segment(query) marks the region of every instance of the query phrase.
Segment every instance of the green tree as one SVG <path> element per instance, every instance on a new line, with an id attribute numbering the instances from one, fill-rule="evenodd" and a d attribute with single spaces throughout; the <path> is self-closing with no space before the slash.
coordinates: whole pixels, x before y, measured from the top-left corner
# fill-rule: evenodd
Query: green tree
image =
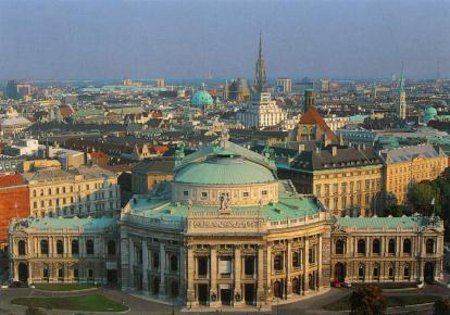
<path id="1" fill-rule="evenodd" d="M 405 206 L 396 204 L 391 204 L 393 205 L 389 205 L 384 211 L 385 216 L 387 216 L 391 215 L 394 217 L 399 217 L 406 213 L 406 209 Z"/>
<path id="2" fill-rule="evenodd" d="M 364 286 L 353 292 L 350 299 L 351 303 L 351 315 L 381 315 L 385 313 L 386 307 L 386 302 L 382 294 L 382 289 L 378 287 L 373 285 Z"/>
<path id="3" fill-rule="evenodd" d="M 434 303 L 434 314 L 437 315 L 450 315 L 450 298 L 445 299 L 441 298 Z"/>
<path id="4" fill-rule="evenodd" d="M 25 315 L 46 315 L 46 313 L 42 310 L 38 308 L 30 306 L 26 309 Z"/>
<path id="5" fill-rule="evenodd" d="M 407 196 L 408 200 L 411 204 L 413 206 L 413 210 L 420 213 L 424 215 L 431 215 L 435 211 L 435 215 L 439 215 L 441 208 L 439 200 L 439 189 L 436 189 L 434 185 L 430 182 L 425 182 L 414 184 L 410 187 Z"/>

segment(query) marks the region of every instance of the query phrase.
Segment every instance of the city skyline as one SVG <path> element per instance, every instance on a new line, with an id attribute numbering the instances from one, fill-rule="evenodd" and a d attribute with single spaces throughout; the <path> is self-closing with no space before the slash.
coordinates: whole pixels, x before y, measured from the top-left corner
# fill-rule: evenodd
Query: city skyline
<path id="1" fill-rule="evenodd" d="M 235 1 L 214 2 L 194 1 L 185 2 L 137 1 L 96 1 L 92 2 L 78 1 L 64 2 L 42 1 L 1 1 L 0 6 L 0 48 L 0 79 L 93 79 L 133 77 L 138 78 L 163 77 L 177 79 L 184 78 L 204 78 L 251 77 L 258 50 L 258 35 L 262 31 L 269 78 L 284 76 L 294 77 L 365 78 L 385 78 L 398 71 L 404 62 L 407 78 L 446 78 L 450 73 L 450 61 L 446 57 L 450 52 L 450 41 L 443 31 L 450 28 L 450 4 L 445 1 L 400 1 L 393 3 L 386 1 L 340 1 L 336 2 L 324 1 L 239 2 Z"/>

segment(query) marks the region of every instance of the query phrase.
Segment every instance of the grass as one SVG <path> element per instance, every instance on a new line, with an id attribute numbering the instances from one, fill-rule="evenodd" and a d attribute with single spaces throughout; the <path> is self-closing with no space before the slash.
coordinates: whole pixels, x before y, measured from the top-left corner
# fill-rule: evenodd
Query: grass
<path id="1" fill-rule="evenodd" d="M 439 296 L 427 295 L 399 295 L 397 296 L 384 296 L 388 307 L 393 307 L 407 305 L 412 305 L 426 303 L 432 303 L 439 299 Z M 329 311 L 343 311 L 351 309 L 350 300 L 350 294 L 334 302 L 326 305 L 322 308 Z"/>
<path id="2" fill-rule="evenodd" d="M 413 282 L 397 283 L 399 282 L 389 282 L 385 283 L 377 283 L 376 286 L 382 289 L 387 289 L 385 290 L 394 289 L 402 289 L 413 288 L 417 288 L 417 283 Z M 364 284 L 352 283 L 352 285 L 356 288 L 358 288 L 364 286 L 371 285 L 369 284 Z"/>
<path id="3" fill-rule="evenodd" d="M 27 298 L 16 298 L 10 303 L 21 305 L 50 309 L 71 310 L 102 312 L 119 312 L 128 310 L 128 307 L 107 298 L 99 294 L 90 294 L 86 295 L 69 297 L 63 297 L 49 298 L 45 297 Z"/>
<path id="4" fill-rule="evenodd" d="M 95 288 L 95 286 L 91 284 L 87 284 L 73 283 L 69 284 L 69 283 L 62 284 L 64 283 L 57 283 L 53 284 L 47 283 L 41 283 L 39 284 L 35 284 L 35 288 L 42 290 L 53 291 L 74 291 Z"/>

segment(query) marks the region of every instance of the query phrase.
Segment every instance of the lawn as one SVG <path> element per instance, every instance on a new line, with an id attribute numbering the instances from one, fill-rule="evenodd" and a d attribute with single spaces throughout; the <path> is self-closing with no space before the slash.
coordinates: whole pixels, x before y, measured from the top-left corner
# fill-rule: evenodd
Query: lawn
<path id="1" fill-rule="evenodd" d="M 73 310 L 86 311 L 109 312 L 119 312 L 128 310 L 128 307 L 109 299 L 99 294 L 88 294 L 79 296 L 69 297 L 49 298 L 45 297 L 27 298 L 17 298 L 11 301 L 14 304 L 43 308 L 50 309 Z"/>
<path id="2" fill-rule="evenodd" d="M 392 307 L 406 305 L 410 305 L 426 303 L 432 303 L 439 299 L 439 296 L 425 295 L 398 295 L 396 296 L 385 296 L 387 307 Z M 341 311 L 350 310 L 350 294 L 338 300 L 323 307 L 325 310 L 332 311 Z"/>
<path id="3" fill-rule="evenodd" d="M 95 286 L 91 284 L 86 284 L 74 283 L 70 284 L 68 283 L 56 283 L 52 284 L 48 283 L 42 283 L 40 284 L 35 284 L 35 288 L 42 290 L 55 291 L 74 291 L 88 289 L 95 288 Z"/>

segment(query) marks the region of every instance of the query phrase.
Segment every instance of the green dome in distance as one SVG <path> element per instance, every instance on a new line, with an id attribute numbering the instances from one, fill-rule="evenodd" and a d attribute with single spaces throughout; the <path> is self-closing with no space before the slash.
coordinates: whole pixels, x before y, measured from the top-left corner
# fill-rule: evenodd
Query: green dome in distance
<path id="1" fill-rule="evenodd" d="M 427 123 L 435 118 L 437 115 L 438 114 L 436 109 L 433 107 L 427 107 L 424 112 L 424 121 Z"/>
<path id="2" fill-rule="evenodd" d="M 191 105 L 200 108 L 206 107 L 210 106 L 214 104 L 214 101 L 210 94 L 206 91 L 204 85 L 202 85 L 199 90 L 195 92 L 190 101 Z"/>

